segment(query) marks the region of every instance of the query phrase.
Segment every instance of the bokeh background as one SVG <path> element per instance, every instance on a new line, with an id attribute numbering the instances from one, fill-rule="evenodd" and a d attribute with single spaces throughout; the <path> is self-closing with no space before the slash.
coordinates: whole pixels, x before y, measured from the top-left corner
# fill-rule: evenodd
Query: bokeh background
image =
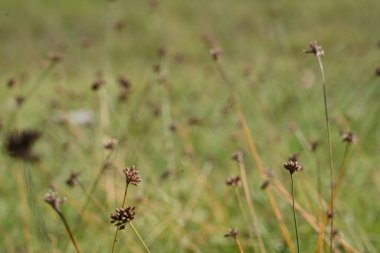
<path id="1" fill-rule="evenodd" d="M 336 227 L 346 242 L 359 252 L 378 252 L 380 248 L 380 205 L 378 199 L 380 188 L 379 156 L 380 150 L 379 107 L 380 53 L 379 1 L 278 1 L 226 0 L 210 1 L 142 0 L 88 1 L 1 0 L 0 7 L 0 174 L 0 252 L 73 252 L 62 225 L 57 216 L 42 199 L 50 187 L 68 198 L 63 210 L 73 227 L 78 221 L 78 214 L 87 197 L 79 187 L 71 188 L 64 183 L 71 171 L 81 172 L 80 179 L 85 189 L 89 190 L 105 162 L 107 167 L 93 195 L 100 205 L 92 202 L 82 219 L 84 224 L 75 234 L 83 252 L 105 252 L 111 250 L 114 228 L 109 222 L 108 214 L 120 205 L 124 191 L 122 168 L 136 164 L 143 180 L 140 186 L 129 189 L 127 202 L 137 208 L 135 224 L 153 252 L 238 252 L 234 241 L 223 236 L 230 227 L 239 228 L 242 244 L 247 252 L 253 252 L 254 239 L 247 236 L 253 228 L 244 221 L 244 213 L 248 217 L 246 204 L 240 210 L 233 190 L 225 185 L 225 178 L 239 174 L 239 169 L 230 156 L 237 150 L 243 149 L 250 187 L 258 218 L 258 227 L 269 252 L 288 252 L 265 192 L 259 189 L 263 181 L 259 175 L 229 93 L 209 53 L 210 48 L 219 48 L 223 52 L 220 61 L 233 86 L 264 166 L 286 187 L 290 186 L 288 175 L 281 167 L 290 154 L 298 153 L 305 170 L 296 176 L 296 193 L 299 203 L 316 218 L 318 202 L 316 197 L 317 177 L 322 179 L 322 196 L 328 202 L 329 194 L 328 156 L 320 72 L 315 56 L 303 54 L 310 41 L 317 40 L 325 50 L 323 61 L 325 69 L 336 175 L 344 155 L 345 144 L 340 141 L 343 131 L 353 131 L 359 141 L 349 149 L 345 174 L 338 193 L 336 205 Z M 38 130 L 42 135 L 32 150 L 41 157 L 38 163 L 33 163 L 10 157 L 5 147 L 10 133 L 26 129 Z M 304 252 L 313 252 L 318 234 L 299 214 L 300 241 Z M 131 228 L 119 234 L 118 251 L 145 252 Z M 279 195 L 275 195 L 286 225 L 293 237 L 291 206 Z M 118 144 L 112 152 L 102 146 L 111 138 L 118 139 Z M 319 141 L 320 145 L 316 152 L 309 151 L 311 141 Z M 120 84 L 120 78 L 127 84 L 127 89 Z"/>

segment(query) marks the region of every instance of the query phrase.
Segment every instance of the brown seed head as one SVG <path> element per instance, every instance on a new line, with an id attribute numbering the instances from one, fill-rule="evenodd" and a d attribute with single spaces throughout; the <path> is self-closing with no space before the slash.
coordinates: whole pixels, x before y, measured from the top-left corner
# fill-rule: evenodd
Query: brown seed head
<path id="1" fill-rule="evenodd" d="M 375 70 L 375 74 L 376 76 L 380 77 L 380 67 L 377 67 Z"/>
<path id="2" fill-rule="evenodd" d="M 226 184 L 226 185 L 230 186 L 234 186 L 235 187 L 239 186 L 241 181 L 239 176 L 234 176 L 236 177 L 231 177 L 227 178 L 225 182 Z"/>
<path id="3" fill-rule="evenodd" d="M 111 222 L 109 223 L 115 223 L 115 227 L 116 226 L 120 229 L 118 230 L 122 230 L 124 229 L 126 224 L 135 218 L 135 207 L 127 206 L 124 208 L 116 208 L 115 213 L 111 214 L 110 215 Z"/>
<path id="4" fill-rule="evenodd" d="M 309 147 L 312 152 L 315 152 L 319 145 L 320 144 L 319 141 L 313 141 L 309 143 Z"/>
<path id="5" fill-rule="evenodd" d="M 48 60 L 49 59 L 51 63 L 55 64 L 61 62 L 64 58 L 64 54 L 60 52 L 59 52 L 51 51 L 53 52 L 49 52 L 48 56 Z"/>
<path id="6" fill-rule="evenodd" d="M 81 173 L 82 172 L 71 172 L 69 177 L 65 182 L 68 186 L 72 187 L 76 186 L 79 182 L 79 179 L 78 179 Z"/>
<path id="7" fill-rule="evenodd" d="M 32 148 L 35 142 L 40 138 L 41 134 L 39 131 L 33 130 L 24 130 L 20 131 L 15 131 L 9 134 L 6 138 L 4 147 L 6 151 L 11 157 L 28 161 L 33 162 L 38 161 L 39 157 L 32 152 Z"/>
<path id="8" fill-rule="evenodd" d="M 289 160 L 289 161 L 284 163 L 283 166 L 283 168 L 287 170 L 292 174 L 298 171 L 300 171 L 304 168 L 302 166 L 298 164 L 298 161 Z"/>
<path id="9" fill-rule="evenodd" d="M 231 158 L 233 158 L 231 159 L 238 162 L 242 162 L 243 160 L 243 152 L 239 150 L 237 151 L 233 154 Z"/>
<path id="10" fill-rule="evenodd" d="M 137 186 L 141 181 L 140 176 L 138 174 L 138 170 L 136 170 L 135 165 L 131 165 L 133 166 L 130 168 L 127 167 L 123 169 L 123 173 L 124 173 L 126 177 L 126 181 L 127 185 L 131 184 Z"/>
<path id="11" fill-rule="evenodd" d="M 61 212 L 60 205 L 65 202 L 65 199 L 63 198 L 59 198 L 56 192 L 55 192 L 51 190 L 45 195 L 44 201 L 50 205 L 51 205 L 54 210 L 58 212 Z"/>
<path id="12" fill-rule="evenodd" d="M 214 48 L 210 50 L 210 54 L 215 62 L 217 62 L 220 58 L 222 54 L 222 51 L 218 48 Z"/>
<path id="13" fill-rule="evenodd" d="M 8 88 L 13 88 L 18 82 L 18 81 L 16 77 L 10 77 L 12 78 L 8 79 L 7 84 Z"/>
<path id="14" fill-rule="evenodd" d="M 324 56 L 325 53 L 323 49 L 320 45 L 318 45 L 316 41 L 311 41 L 309 45 L 309 49 L 305 50 L 304 49 L 304 53 L 309 54 L 313 54 L 317 56 L 318 57 Z"/>
<path id="15" fill-rule="evenodd" d="M 231 237 L 235 239 L 236 239 L 239 233 L 237 229 L 236 228 L 232 228 L 228 230 L 228 232 L 223 236 L 226 237 Z"/>
<path id="16" fill-rule="evenodd" d="M 131 86 L 131 84 L 129 80 L 126 76 L 120 76 L 118 80 L 120 87 L 125 89 L 129 89 Z"/>
<path id="17" fill-rule="evenodd" d="M 107 140 L 104 143 L 104 148 L 108 150 L 113 150 L 118 143 L 118 140 L 113 138 L 111 138 Z"/>
<path id="18" fill-rule="evenodd" d="M 270 181 L 267 179 L 266 179 L 261 183 L 260 188 L 261 190 L 265 190 L 270 184 Z"/>
<path id="19" fill-rule="evenodd" d="M 105 80 L 101 78 L 98 78 L 92 83 L 91 88 L 94 91 L 100 90 L 98 89 L 105 84 Z"/>
<path id="20" fill-rule="evenodd" d="M 349 132 L 345 132 L 343 133 L 341 138 L 343 142 L 345 142 L 351 144 L 355 144 L 356 142 L 356 137 L 353 132 L 347 131 Z"/>

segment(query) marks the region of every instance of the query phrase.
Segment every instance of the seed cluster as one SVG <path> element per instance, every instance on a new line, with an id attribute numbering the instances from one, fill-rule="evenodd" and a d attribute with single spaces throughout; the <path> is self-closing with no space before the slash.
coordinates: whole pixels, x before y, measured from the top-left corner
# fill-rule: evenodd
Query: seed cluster
<path id="1" fill-rule="evenodd" d="M 120 229 L 118 230 L 123 230 L 125 227 L 126 223 L 127 223 L 134 219 L 135 215 L 135 207 L 127 206 L 124 208 L 116 208 L 115 213 L 114 213 L 110 215 L 111 221 L 111 223 L 115 223 L 115 227 L 116 226 Z"/>

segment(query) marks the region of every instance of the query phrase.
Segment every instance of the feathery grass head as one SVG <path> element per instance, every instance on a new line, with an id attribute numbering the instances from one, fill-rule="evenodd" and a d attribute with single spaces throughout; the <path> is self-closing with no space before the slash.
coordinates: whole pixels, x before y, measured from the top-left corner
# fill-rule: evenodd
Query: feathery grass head
<path id="1" fill-rule="evenodd" d="M 116 226 L 120 229 L 118 230 L 123 230 L 125 227 L 126 223 L 127 223 L 134 219 L 135 215 L 135 207 L 127 206 L 124 208 L 116 208 L 115 213 L 110 214 L 111 222 L 111 223 L 115 223 L 115 227 Z"/>
<path id="2" fill-rule="evenodd" d="M 141 179 L 139 175 L 138 174 L 138 170 L 136 170 L 135 165 L 131 165 L 133 166 L 131 168 L 127 167 L 123 169 L 123 173 L 124 173 L 126 177 L 126 181 L 127 185 L 131 184 L 137 186 L 141 181 Z"/>

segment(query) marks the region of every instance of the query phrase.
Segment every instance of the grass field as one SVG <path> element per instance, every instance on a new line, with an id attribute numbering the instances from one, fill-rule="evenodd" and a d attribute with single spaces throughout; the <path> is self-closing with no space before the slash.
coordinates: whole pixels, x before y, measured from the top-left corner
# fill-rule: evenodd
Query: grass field
<path id="1" fill-rule="evenodd" d="M 380 40 L 379 17 L 380 1 L 311 1 L 234 1 L 118 0 L 112 1 L 88 0 L 44 1 L 0 0 L 0 252 L 76 252 L 57 213 L 64 215 L 81 252 L 111 252 L 116 228 L 108 217 L 122 204 L 126 181 L 123 168 L 135 165 L 142 180 L 138 186 L 129 185 L 126 204 L 137 209 L 132 223 L 151 252 L 296 252 L 296 238 L 292 210 L 291 179 L 282 164 L 295 153 L 304 170 L 294 174 L 297 227 L 301 252 L 330 252 L 330 225 L 323 226 L 329 207 L 331 190 L 328 143 L 320 66 L 315 55 L 303 53 L 315 39 L 326 52 L 322 58 L 325 74 L 333 163 L 333 182 L 339 177 L 334 205 L 334 229 L 333 252 L 380 252 L 380 85 Z M 114 252 L 147 252 L 136 232 L 128 225 L 118 234 Z M 66 199 L 58 211 L 46 204 L 43 199 L 50 188 Z M 28 132 L 35 139 L 15 144 L 16 151 L 10 152 L 11 136 L 16 137 Z M 353 144 L 343 142 L 341 135 L 351 130 L 358 140 Z M 237 187 L 225 185 L 226 178 L 239 175 L 241 182 Z M 81 173 L 74 188 L 66 184 L 71 172 Z M 237 237 L 224 237 L 231 227 L 240 231 Z M 209 53 L 216 49 L 222 52 L 216 62 Z M 107 150 L 104 146 L 114 139 L 118 143 Z M 318 147 L 314 152 L 309 146 L 318 140 Z M 243 151 L 243 157 L 231 158 L 238 151 Z"/>

